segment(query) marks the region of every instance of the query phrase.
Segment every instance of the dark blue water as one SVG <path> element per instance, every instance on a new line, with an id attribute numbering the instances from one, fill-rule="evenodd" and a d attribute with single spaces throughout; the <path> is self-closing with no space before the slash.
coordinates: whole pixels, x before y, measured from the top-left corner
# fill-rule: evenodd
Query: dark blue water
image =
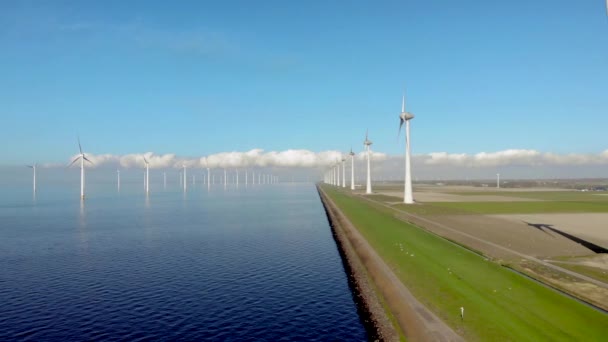
<path id="1" fill-rule="evenodd" d="M 88 186 L 89 196 L 82 206 L 78 198 L 79 187 L 59 185 L 40 190 L 35 201 L 25 188 L 5 187 L 0 198 L 0 340 L 268 340 L 365 340 L 367 336 L 357 314 L 344 271 L 319 198 L 313 185 L 266 185 L 224 189 L 217 185 L 209 191 L 201 185 L 185 194 L 177 190 L 152 192 L 147 200 L 139 186 L 118 194 L 111 185 Z"/>

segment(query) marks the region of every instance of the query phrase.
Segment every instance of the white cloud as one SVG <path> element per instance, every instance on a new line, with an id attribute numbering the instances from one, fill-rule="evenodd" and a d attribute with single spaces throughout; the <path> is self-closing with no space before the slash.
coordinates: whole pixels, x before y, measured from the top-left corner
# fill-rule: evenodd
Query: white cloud
<path id="1" fill-rule="evenodd" d="M 343 157 L 348 158 L 348 154 L 333 150 L 318 152 L 301 149 L 291 149 L 283 151 L 265 151 L 261 149 L 254 149 L 244 152 L 233 151 L 217 153 L 205 156 L 189 158 L 168 154 L 157 155 L 152 152 L 122 155 L 102 154 L 86 154 L 93 163 L 86 166 L 93 167 L 105 166 L 127 168 L 145 168 L 144 157 L 149 161 L 151 169 L 172 168 L 180 168 L 184 165 L 190 168 L 252 168 L 256 167 L 301 168 L 316 168 L 330 166 Z M 413 161 L 414 165 L 419 171 L 423 165 L 425 170 L 429 168 L 439 170 L 451 167 L 470 169 L 474 168 L 483 169 L 499 167 L 526 167 L 589 166 L 608 165 L 608 149 L 597 154 L 566 154 L 544 153 L 535 150 L 519 149 L 510 149 L 505 151 L 487 152 L 482 152 L 474 154 L 438 152 L 414 156 Z M 403 155 L 388 155 L 384 153 L 372 151 L 372 168 L 384 169 L 388 172 L 402 167 Z M 357 163 L 365 164 L 366 158 L 365 152 L 359 152 L 354 156 Z M 45 163 L 45 167 L 53 167 L 58 165 Z M 78 156 L 74 155 L 68 163 Z"/>
<path id="2" fill-rule="evenodd" d="M 428 165 L 446 165 L 455 166 L 478 167 L 515 166 L 571 165 L 599 165 L 608 164 L 608 150 L 602 152 L 598 154 L 564 154 L 544 153 L 534 150 L 511 149 L 502 151 L 488 153 L 482 152 L 475 154 L 449 154 L 445 152 L 430 153 L 425 160 L 424 163 Z"/>
<path id="3" fill-rule="evenodd" d="M 155 155 L 151 152 L 139 154 L 116 155 L 106 154 L 99 155 L 91 154 L 85 155 L 94 163 L 88 167 L 95 167 L 114 164 L 124 168 L 145 168 L 144 156 L 148 161 L 151 168 L 180 168 L 185 165 L 190 168 L 235 168 L 258 167 L 289 167 L 312 168 L 330 165 L 340 158 L 342 153 L 338 151 L 330 151 L 316 152 L 300 149 L 293 149 L 282 151 L 273 151 L 265 152 L 261 149 L 254 149 L 244 152 L 223 152 L 195 158 L 186 158 L 178 157 L 174 154 Z M 382 153 L 374 153 L 374 158 L 380 160 L 387 157 Z M 79 156 L 75 154 L 70 161 Z"/>

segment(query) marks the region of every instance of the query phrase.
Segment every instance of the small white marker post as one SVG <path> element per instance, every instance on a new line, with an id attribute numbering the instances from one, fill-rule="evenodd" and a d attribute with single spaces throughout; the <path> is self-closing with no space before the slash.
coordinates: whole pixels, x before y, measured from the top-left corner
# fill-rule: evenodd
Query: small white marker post
<path id="1" fill-rule="evenodd" d="M 461 320 L 465 319 L 464 318 L 464 307 L 461 307 L 460 310 L 461 316 Z"/>

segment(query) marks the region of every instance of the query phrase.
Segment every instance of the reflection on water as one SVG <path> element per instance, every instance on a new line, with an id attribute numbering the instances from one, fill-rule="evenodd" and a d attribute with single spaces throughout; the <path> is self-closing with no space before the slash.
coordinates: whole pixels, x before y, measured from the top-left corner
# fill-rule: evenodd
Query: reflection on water
<path id="1" fill-rule="evenodd" d="M 78 226 L 77 224 L 80 245 L 80 249 L 84 254 L 88 254 L 89 246 L 87 227 L 86 217 L 85 210 L 85 201 L 81 199 L 79 201 L 79 205 Z"/>
<path id="2" fill-rule="evenodd" d="M 53 197 L 39 196 L 36 205 L 18 206 L 6 204 L 15 199 L 0 193 L 0 337 L 0 341 L 27 338 L 33 340 L 131 340 L 140 339 L 163 340 L 366 340 L 366 334 L 359 320 L 338 253 L 321 204 L 314 186 L 277 186 L 231 187 L 224 192 L 220 186 L 191 188 L 187 193 L 178 188 L 144 196 L 138 182 L 131 192 L 126 185 L 119 196 L 113 186 L 107 189 L 91 187 L 86 201 L 79 201 L 73 191 L 58 188 Z"/>

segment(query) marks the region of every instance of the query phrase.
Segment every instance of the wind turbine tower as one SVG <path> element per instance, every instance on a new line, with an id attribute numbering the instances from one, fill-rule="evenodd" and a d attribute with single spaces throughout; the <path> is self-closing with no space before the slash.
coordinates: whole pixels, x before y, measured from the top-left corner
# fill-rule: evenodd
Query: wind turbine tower
<path id="1" fill-rule="evenodd" d="M 117 191 L 120 192 L 120 170 L 117 169 Z"/>
<path id="2" fill-rule="evenodd" d="M 355 190 L 355 186 L 354 179 L 355 175 L 354 170 L 354 158 L 355 154 L 352 150 L 352 147 L 351 150 L 349 154 L 351 157 L 351 190 Z"/>
<path id="3" fill-rule="evenodd" d="M 211 178 L 210 173 L 210 168 L 207 168 L 207 180 L 208 190 L 210 187 L 210 179 L 211 181 L 210 176 Z"/>
<path id="4" fill-rule="evenodd" d="M 500 187 L 500 175 L 501 174 L 497 173 L 497 184 L 496 186 L 498 190 Z"/>
<path id="5" fill-rule="evenodd" d="M 370 161 L 371 155 L 370 157 L 371 152 L 371 148 L 370 146 L 374 143 L 368 139 L 368 132 L 366 129 L 366 135 L 365 139 L 364 144 L 366 148 L 367 160 L 367 177 L 366 194 L 372 194 L 371 181 L 371 165 Z"/>
<path id="6" fill-rule="evenodd" d="M 28 165 L 26 166 L 33 169 L 33 192 L 35 195 L 36 191 L 36 175 L 37 163 L 32 164 L 34 165 Z"/>
<path id="7" fill-rule="evenodd" d="M 404 203 L 408 204 L 412 204 L 414 203 L 412 191 L 411 170 L 411 158 L 410 143 L 411 139 L 410 134 L 410 120 L 414 118 L 414 114 L 405 111 L 405 95 L 404 93 L 402 100 L 402 110 L 400 114 L 400 119 L 399 134 L 404 123 L 405 123 L 405 170 L 404 199 Z"/>
<path id="8" fill-rule="evenodd" d="M 166 172 L 163 172 L 163 188 L 166 189 Z"/>
<path id="9" fill-rule="evenodd" d="M 345 188 L 346 186 L 345 169 L 345 164 L 346 158 L 342 157 L 342 187 Z"/>
<path id="10" fill-rule="evenodd" d="M 145 157 L 143 157 L 146 167 L 145 182 L 145 186 L 146 194 L 150 193 L 149 192 L 149 163 Z"/>
<path id="11" fill-rule="evenodd" d="M 93 164 L 86 156 L 83 152 L 81 146 L 80 142 L 78 137 L 78 142 L 80 154 L 74 159 L 68 167 L 72 165 L 77 161 L 80 160 L 81 176 L 81 200 L 84 200 L 85 196 L 84 193 L 85 181 L 84 162 L 85 160 L 90 163 Z"/>
<path id="12" fill-rule="evenodd" d="M 183 189 L 185 193 L 187 190 L 187 173 L 186 166 L 184 163 L 183 168 Z"/>
<path id="13" fill-rule="evenodd" d="M 340 187 L 340 160 L 339 158 L 336 162 L 336 167 L 337 179 L 336 186 Z"/>

